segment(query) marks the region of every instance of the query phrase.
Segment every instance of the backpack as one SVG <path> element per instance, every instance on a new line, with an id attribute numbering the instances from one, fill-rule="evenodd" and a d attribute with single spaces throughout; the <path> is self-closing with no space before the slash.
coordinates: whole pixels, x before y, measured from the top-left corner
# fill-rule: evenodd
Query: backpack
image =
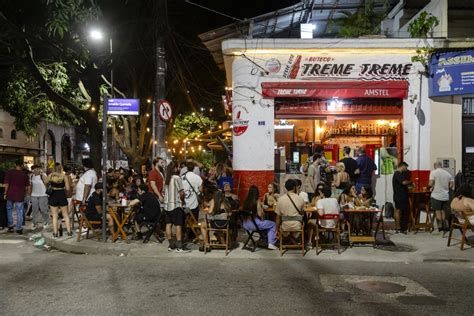
<path id="1" fill-rule="evenodd" d="M 394 205 L 390 202 L 386 202 L 384 206 L 382 208 L 382 212 L 384 209 L 385 213 L 385 218 L 393 218 L 394 214 Z"/>

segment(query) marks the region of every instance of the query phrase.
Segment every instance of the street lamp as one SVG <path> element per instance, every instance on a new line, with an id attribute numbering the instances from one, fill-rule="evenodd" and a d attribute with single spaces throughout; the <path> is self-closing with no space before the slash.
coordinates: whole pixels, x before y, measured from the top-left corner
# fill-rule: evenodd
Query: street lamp
<path id="1" fill-rule="evenodd" d="M 108 197 L 107 190 L 107 144 L 107 101 L 105 97 L 104 100 L 102 118 L 102 187 L 103 191 L 102 214 L 102 238 L 103 242 L 106 242 L 106 227 L 107 201 Z M 111 97 L 114 98 L 114 89 L 112 57 L 113 49 L 113 41 L 111 37 L 109 40 L 110 63 L 111 65 L 110 75 Z M 95 29 L 90 31 L 90 38 L 95 41 L 99 41 L 103 40 L 104 36 L 100 30 Z"/>

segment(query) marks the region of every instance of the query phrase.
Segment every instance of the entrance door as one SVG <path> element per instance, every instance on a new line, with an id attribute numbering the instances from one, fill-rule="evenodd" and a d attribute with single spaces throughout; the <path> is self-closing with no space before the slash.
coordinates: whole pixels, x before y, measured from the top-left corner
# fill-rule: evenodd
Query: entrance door
<path id="1" fill-rule="evenodd" d="M 462 136 L 463 152 L 462 156 L 463 166 L 463 172 L 466 178 L 469 183 L 474 183 L 474 122 L 474 98 L 463 98 L 463 115 Z"/>

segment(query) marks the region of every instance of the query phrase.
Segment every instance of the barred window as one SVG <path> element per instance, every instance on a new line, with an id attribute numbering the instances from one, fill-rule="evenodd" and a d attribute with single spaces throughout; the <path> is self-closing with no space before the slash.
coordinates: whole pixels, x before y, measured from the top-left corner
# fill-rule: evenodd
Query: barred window
<path id="1" fill-rule="evenodd" d="M 474 98 L 463 98 L 462 103 L 463 115 L 474 115 Z"/>

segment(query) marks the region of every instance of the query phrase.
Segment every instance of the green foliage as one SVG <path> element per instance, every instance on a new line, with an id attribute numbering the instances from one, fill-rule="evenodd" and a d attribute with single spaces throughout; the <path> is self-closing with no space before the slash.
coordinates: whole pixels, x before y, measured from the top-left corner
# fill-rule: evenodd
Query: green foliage
<path id="1" fill-rule="evenodd" d="M 185 139 L 183 138 L 193 139 L 197 137 L 202 134 L 207 132 L 207 130 L 215 128 L 217 126 L 217 122 L 199 113 L 195 114 L 179 114 L 175 119 L 173 123 L 173 127 L 170 134 L 170 138 L 174 138 Z"/>
<path id="2" fill-rule="evenodd" d="M 65 34 L 71 31 L 71 27 L 81 22 L 95 20 L 100 14 L 100 10 L 93 0 L 46 0 L 46 4 L 48 8 L 49 19 L 46 25 L 47 30 L 50 35 L 57 36 L 60 38 L 64 38 Z"/>
<path id="3" fill-rule="evenodd" d="M 194 153 L 192 154 L 193 158 L 203 164 L 205 169 L 209 169 L 211 168 L 213 164 L 214 158 L 213 154 L 210 152 L 204 152 L 200 151 L 196 153 Z"/>
<path id="4" fill-rule="evenodd" d="M 377 13 L 374 8 L 374 0 L 366 0 L 364 6 L 359 8 L 354 14 L 349 11 L 340 12 L 346 16 L 343 18 L 336 19 L 330 22 L 330 29 L 338 29 L 339 36 L 347 38 L 352 38 L 367 35 L 375 35 L 380 34 L 380 25 L 386 14 L 384 9 L 384 13 Z"/>
<path id="5" fill-rule="evenodd" d="M 13 161 L 3 161 L 5 162 L 0 162 L 0 170 L 1 170 L 5 171 L 10 170 L 15 168 L 15 162 Z"/>
<path id="6" fill-rule="evenodd" d="M 37 133 L 37 126 L 43 119 L 49 122 L 60 124 L 77 124 L 79 122 L 68 110 L 53 103 L 40 88 L 36 80 L 23 68 L 19 67 L 11 68 L 11 80 L 7 83 L 6 88 L 0 96 L 2 108 L 15 117 L 15 125 L 18 130 L 22 131 L 29 136 L 35 136 Z M 86 106 L 86 100 L 82 98 L 78 89 L 74 90 L 71 85 L 66 69 L 62 63 L 54 63 L 49 65 L 41 64 L 39 66 L 40 72 L 46 79 L 53 90 L 62 95 L 67 96 L 78 105 Z"/>
<path id="7" fill-rule="evenodd" d="M 430 32 L 432 32 L 433 28 L 437 26 L 439 22 L 438 18 L 430 13 L 424 11 L 420 13 L 417 19 L 416 19 L 410 23 L 408 28 L 411 38 L 427 38 Z M 428 45 L 416 50 L 417 55 L 411 57 L 411 62 L 419 62 L 426 67 L 428 63 L 429 57 L 433 52 L 435 50 Z"/>
<path id="8" fill-rule="evenodd" d="M 439 25 L 439 19 L 431 14 L 426 12 L 427 11 L 422 11 L 418 17 L 418 18 L 413 21 L 409 24 L 408 30 L 412 38 L 424 38 L 428 37 L 429 33 L 432 32 L 433 28 Z"/>

